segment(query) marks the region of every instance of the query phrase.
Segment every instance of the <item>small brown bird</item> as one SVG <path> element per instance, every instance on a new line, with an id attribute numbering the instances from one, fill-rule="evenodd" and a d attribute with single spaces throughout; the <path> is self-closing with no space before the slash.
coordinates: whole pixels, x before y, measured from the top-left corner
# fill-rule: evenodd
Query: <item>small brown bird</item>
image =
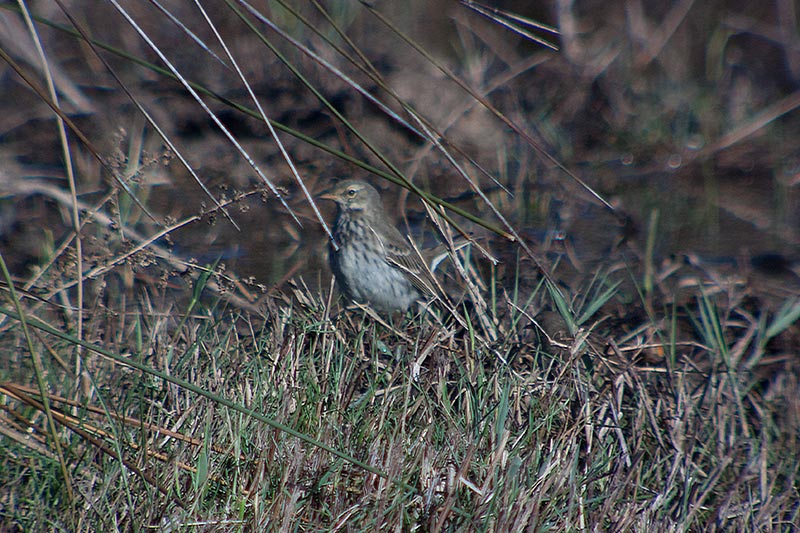
<path id="1" fill-rule="evenodd" d="M 416 300 L 435 294 L 436 283 L 410 243 L 388 220 L 378 191 L 366 182 L 346 179 L 319 197 L 335 201 L 338 207 L 338 214 L 334 228 L 334 238 L 340 249 L 330 248 L 330 264 L 340 289 L 351 300 L 369 305 L 377 311 L 385 313 L 407 310 Z"/>

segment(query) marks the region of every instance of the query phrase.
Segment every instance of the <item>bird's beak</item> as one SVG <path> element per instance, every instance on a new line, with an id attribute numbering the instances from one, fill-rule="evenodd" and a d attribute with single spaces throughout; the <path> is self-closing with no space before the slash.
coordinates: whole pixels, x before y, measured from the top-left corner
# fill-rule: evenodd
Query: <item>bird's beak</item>
<path id="1" fill-rule="evenodd" d="M 337 196 L 333 193 L 331 189 L 327 189 L 323 191 L 316 197 L 319 199 L 330 200 L 335 201 L 337 200 Z"/>

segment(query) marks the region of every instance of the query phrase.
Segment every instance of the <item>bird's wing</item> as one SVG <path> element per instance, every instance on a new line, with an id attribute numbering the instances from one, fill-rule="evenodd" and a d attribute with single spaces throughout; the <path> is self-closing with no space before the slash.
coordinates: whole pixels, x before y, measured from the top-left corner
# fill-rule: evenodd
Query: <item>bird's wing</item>
<path id="1" fill-rule="evenodd" d="M 385 253 L 385 258 L 388 264 L 402 271 L 405 276 L 417 290 L 426 297 L 435 297 L 442 293 L 438 283 L 429 269 L 425 264 L 418 251 L 409 243 L 404 239 L 403 245 L 399 246 L 392 242 L 384 243 Z"/>
<path id="2" fill-rule="evenodd" d="M 393 225 L 387 224 L 383 221 L 375 220 L 369 226 L 375 233 L 382 245 L 386 262 L 390 265 L 400 270 L 418 291 L 427 298 L 441 296 L 442 291 L 438 283 L 418 251 Z"/>

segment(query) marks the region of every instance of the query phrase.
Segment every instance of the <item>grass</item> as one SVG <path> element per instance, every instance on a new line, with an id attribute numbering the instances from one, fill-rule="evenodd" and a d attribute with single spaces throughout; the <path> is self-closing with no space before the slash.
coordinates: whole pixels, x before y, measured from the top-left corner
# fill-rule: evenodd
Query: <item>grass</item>
<path id="1" fill-rule="evenodd" d="M 4 442 L 3 478 L 17 482 L 3 519 L 24 529 L 72 530 L 79 523 L 105 528 L 187 528 L 199 530 L 305 529 L 572 530 L 595 526 L 610 530 L 681 529 L 788 530 L 797 519 L 797 466 L 790 451 L 798 442 L 792 413 L 782 410 L 793 403 L 798 383 L 766 381 L 757 348 L 766 342 L 740 318 L 728 316 L 714 297 L 703 297 L 686 314 L 696 331 L 696 342 L 680 342 L 675 320 L 665 328 L 649 323 L 657 342 L 643 343 L 640 335 L 621 345 L 586 328 L 566 343 L 542 343 L 529 321 L 520 321 L 495 344 L 481 340 L 481 332 L 417 317 L 388 328 L 358 309 L 331 318 L 325 301 L 307 293 L 308 306 L 277 297 L 265 319 L 239 313 L 215 298 L 203 299 L 192 317 L 174 307 L 163 313 L 134 313 L 121 329 L 113 360 L 85 350 L 84 360 L 95 388 L 89 402 L 49 397 L 69 462 L 75 504 L 66 500 L 67 486 L 37 412 L 41 394 L 6 380 L 2 389 L 7 399 L 4 418 L 16 440 Z M 88 331 L 111 331 L 118 317 L 93 318 Z M 20 351 L 11 367 L 23 371 L 30 357 Z M 56 351 L 74 351 L 75 342 L 46 343 Z M 68 372 L 52 366 L 46 371 L 51 380 Z"/>
<path id="2" fill-rule="evenodd" d="M 220 42 L 196 9 L 175 8 L 197 39 L 145 5 L 130 7 L 134 24 L 158 42 L 147 48 L 109 3 L 75 21 L 44 10 L 36 24 L 55 87 L 31 92 L 38 66 L 14 44 L 32 40 L 19 11 L 0 10 L 9 29 L 0 46 L 9 69 L 0 132 L 3 188 L 0 221 L 4 286 L 0 331 L 0 531 L 793 531 L 800 522 L 797 451 L 800 447 L 800 339 L 794 220 L 792 100 L 745 53 L 764 29 L 731 32 L 759 10 L 731 3 L 649 13 L 633 2 L 624 14 L 586 4 L 560 13 L 564 53 L 552 55 L 459 5 L 419 2 L 413 14 L 312 3 L 295 12 L 272 2 L 257 16 L 218 5 L 209 13 Z M 455 221 L 476 239 L 441 273 L 454 304 L 387 318 L 340 301 L 316 250 L 324 248 L 323 216 L 310 203 L 331 177 L 368 172 L 406 188 L 387 202 L 413 231 L 428 223 L 445 236 Z M 736 215 L 735 260 L 694 251 L 697 236 L 726 234 L 726 219 Z M 603 207 L 569 179 L 574 168 L 615 197 Z M 754 168 L 744 186 L 764 175 L 772 195 L 739 194 L 741 168 Z M 72 133 L 52 134 L 50 100 Z M 150 63 L 158 52 L 170 57 L 174 70 Z M 787 30 L 768 41 L 791 51 Z M 737 228 L 758 228 L 750 239 Z"/>

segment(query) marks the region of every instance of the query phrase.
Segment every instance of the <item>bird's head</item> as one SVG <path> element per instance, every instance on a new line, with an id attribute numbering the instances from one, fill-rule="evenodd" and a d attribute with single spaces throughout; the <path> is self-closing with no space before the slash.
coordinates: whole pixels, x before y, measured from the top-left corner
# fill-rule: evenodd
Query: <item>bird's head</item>
<path id="1" fill-rule="evenodd" d="M 347 180 L 336 184 L 332 188 L 320 195 L 320 198 L 335 201 L 341 210 L 351 212 L 372 210 L 381 208 L 381 200 L 378 191 L 368 183 L 356 180 Z"/>

